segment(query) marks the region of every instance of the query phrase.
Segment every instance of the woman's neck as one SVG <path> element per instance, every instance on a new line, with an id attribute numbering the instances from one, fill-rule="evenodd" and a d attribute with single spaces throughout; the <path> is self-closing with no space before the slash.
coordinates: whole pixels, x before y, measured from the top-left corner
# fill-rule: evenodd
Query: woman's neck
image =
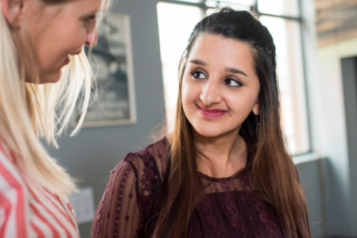
<path id="1" fill-rule="evenodd" d="M 199 153 L 198 152 L 197 162 L 198 170 L 208 176 L 218 178 L 229 177 L 233 175 L 238 171 L 244 168 L 246 164 L 247 158 L 247 150 L 245 140 L 239 135 L 238 130 L 230 133 L 216 137 L 205 137 L 201 135 L 194 131 L 194 139 L 196 147 Z"/>

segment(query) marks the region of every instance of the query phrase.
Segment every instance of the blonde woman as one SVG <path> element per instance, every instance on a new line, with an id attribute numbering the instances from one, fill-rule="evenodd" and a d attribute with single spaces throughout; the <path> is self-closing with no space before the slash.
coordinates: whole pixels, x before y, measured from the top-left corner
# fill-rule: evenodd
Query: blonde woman
<path id="1" fill-rule="evenodd" d="M 56 145 L 56 138 L 66 127 L 79 95 L 83 95 L 81 107 L 82 116 L 79 125 L 84 118 L 90 94 L 91 84 L 91 72 L 89 64 L 83 49 L 84 44 L 91 46 L 95 45 L 97 40 L 96 23 L 97 16 L 107 4 L 107 0 L 0 0 L 0 141 L 0 238 L 59 237 L 79 237 L 76 221 L 73 211 L 65 196 L 75 190 L 75 185 L 70 177 L 44 149 L 37 136 L 42 136 L 50 143 Z"/>

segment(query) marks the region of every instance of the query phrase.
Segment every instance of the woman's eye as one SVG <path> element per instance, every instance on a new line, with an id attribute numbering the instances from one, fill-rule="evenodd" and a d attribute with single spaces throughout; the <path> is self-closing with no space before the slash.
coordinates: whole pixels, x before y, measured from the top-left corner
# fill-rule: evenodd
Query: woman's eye
<path id="1" fill-rule="evenodd" d="M 85 18 L 84 17 L 84 22 L 88 23 L 96 19 L 96 15 L 93 15 L 89 16 Z"/>
<path id="2" fill-rule="evenodd" d="M 238 81 L 232 78 L 228 78 L 226 79 L 225 79 L 224 83 L 229 86 L 232 87 L 238 87 L 243 86 L 241 85 L 243 84 Z"/>
<path id="3" fill-rule="evenodd" d="M 198 71 L 194 71 L 192 74 L 193 77 L 199 79 L 204 79 L 206 77 L 205 74 L 201 73 L 203 72 Z"/>

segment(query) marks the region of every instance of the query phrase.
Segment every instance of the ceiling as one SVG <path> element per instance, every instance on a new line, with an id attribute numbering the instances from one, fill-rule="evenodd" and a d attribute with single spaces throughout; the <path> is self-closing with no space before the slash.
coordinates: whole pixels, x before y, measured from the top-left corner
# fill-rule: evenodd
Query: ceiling
<path id="1" fill-rule="evenodd" d="M 357 0 L 315 0 L 314 3 L 316 11 L 316 25 L 318 45 L 321 46 L 333 43 L 353 37 L 357 37 Z"/>

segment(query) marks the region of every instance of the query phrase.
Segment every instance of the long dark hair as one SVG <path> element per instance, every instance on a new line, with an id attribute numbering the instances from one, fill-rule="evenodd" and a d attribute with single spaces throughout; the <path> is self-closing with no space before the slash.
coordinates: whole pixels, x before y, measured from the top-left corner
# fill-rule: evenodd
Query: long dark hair
<path id="1" fill-rule="evenodd" d="M 297 172 L 286 146 L 280 123 L 280 113 L 279 92 L 277 83 L 275 46 L 271 35 L 267 29 L 248 12 L 224 8 L 219 12 L 206 17 L 196 25 L 190 37 L 187 48 L 181 59 L 179 82 L 179 90 L 174 132 L 167 137 L 170 143 L 170 158 L 168 172 L 162 190 L 163 194 L 160 213 L 157 220 L 153 235 L 156 238 L 179 238 L 187 236 L 188 224 L 193 211 L 199 202 L 204 192 L 204 187 L 198 173 L 196 159 L 197 153 L 193 139 L 192 128 L 183 111 L 181 94 L 183 73 L 186 65 L 186 60 L 197 37 L 203 33 L 218 35 L 249 44 L 252 50 L 254 61 L 254 68 L 260 82 L 259 100 L 260 104 L 259 128 L 255 117 L 252 112 L 244 122 L 239 133 L 246 138 L 248 145 L 252 150 L 253 160 L 249 169 L 249 177 L 253 187 L 257 190 L 263 200 L 272 205 L 277 215 L 279 223 L 286 238 L 311 237 L 305 200 L 303 192 L 299 184 Z"/>

